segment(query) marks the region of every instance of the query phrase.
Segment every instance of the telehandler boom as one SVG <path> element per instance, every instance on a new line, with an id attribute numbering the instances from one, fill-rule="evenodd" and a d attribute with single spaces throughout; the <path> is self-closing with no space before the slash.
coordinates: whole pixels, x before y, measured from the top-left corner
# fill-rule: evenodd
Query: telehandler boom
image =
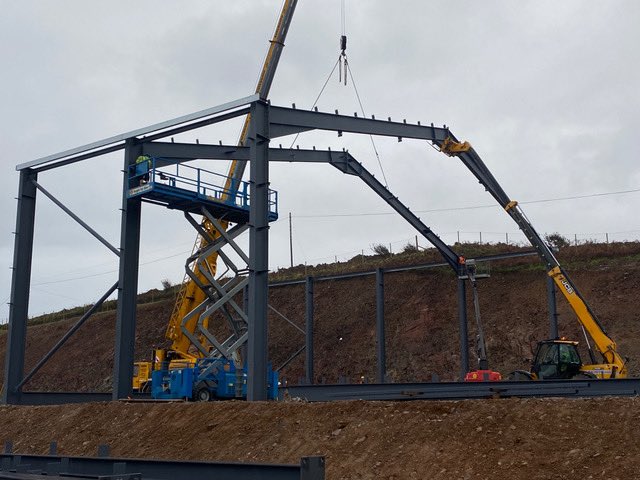
<path id="1" fill-rule="evenodd" d="M 457 156 L 485 188 L 504 209 L 515 222 L 536 250 L 546 266 L 547 272 L 569 303 L 577 318 L 585 334 L 585 338 L 592 363 L 584 365 L 580 360 L 577 349 L 577 342 L 567 342 L 563 340 L 550 340 L 539 343 L 532 371 L 529 375 L 533 378 L 540 378 L 540 366 L 544 361 L 540 351 L 551 348 L 549 362 L 553 362 L 553 353 L 557 352 L 555 363 L 555 373 L 551 375 L 542 375 L 543 378 L 571 378 L 567 372 L 571 370 L 570 366 L 579 362 L 577 371 L 582 375 L 603 379 L 614 378 L 623 378 L 627 376 L 626 360 L 618 353 L 615 341 L 611 339 L 583 297 L 559 263 L 551 249 L 534 228 L 517 202 L 510 199 L 477 153 L 468 142 L 459 142 L 452 134 L 442 142 L 436 142 L 442 152 L 450 156 Z M 596 348 L 603 357 L 603 363 L 597 362 L 587 335 L 591 338 Z M 559 355 L 565 350 L 568 360 L 563 362 Z"/>

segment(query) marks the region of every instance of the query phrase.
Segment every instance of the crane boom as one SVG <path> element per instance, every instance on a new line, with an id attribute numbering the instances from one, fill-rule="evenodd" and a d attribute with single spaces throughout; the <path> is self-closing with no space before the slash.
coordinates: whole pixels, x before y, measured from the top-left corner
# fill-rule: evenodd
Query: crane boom
<path id="1" fill-rule="evenodd" d="M 534 228 L 516 201 L 511 200 L 477 153 L 468 142 L 459 142 L 451 133 L 448 138 L 441 142 L 436 142 L 442 152 L 450 156 L 457 156 L 516 223 L 527 238 L 534 247 L 545 264 L 547 272 L 569 303 L 580 323 L 593 340 L 596 347 L 603 357 L 607 365 L 601 366 L 603 371 L 610 370 L 610 377 L 625 377 L 627 372 L 625 361 L 618 352 L 615 341 L 609 337 L 605 330 L 577 288 L 563 269 L 550 248 Z"/>
<path id="2" fill-rule="evenodd" d="M 183 328 L 193 334 L 197 327 L 198 317 L 193 316 L 183 323 L 183 319 L 198 305 L 205 300 L 205 294 L 194 281 L 184 282 L 178 295 L 165 335 L 172 343 L 170 349 L 182 357 L 190 359 L 201 357 L 203 353 L 191 350 L 192 342 L 183 332 Z M 256 92 L 263 100 L 268 96 L 297 3 L 297 0 L 285 0 L 257 83 Z M 245 169 L 246 161 L 233 160 L 228 172 L 224 190 L 233 195 L 237 189 Z M 245 143 L 250 122 L 250 115 L 246 116 L 239 140 L 240 145 Z M 214 238 L 220 236 L 213 225 L 205 218 L 202 223 L 203 228 Z M 207 260 L 208 267 L 211 273 L 215 274 L 218 253 L 213 253 Z M 207 283 L 205 276 L 196 266 L 194 272 L 203 285 Z M 207 240 L 202 237 L 196 240 L 200 249 L 207 245 Z M 220 221 L 221 226 L 225 229 L 229 226 L 227 221 Z"/>

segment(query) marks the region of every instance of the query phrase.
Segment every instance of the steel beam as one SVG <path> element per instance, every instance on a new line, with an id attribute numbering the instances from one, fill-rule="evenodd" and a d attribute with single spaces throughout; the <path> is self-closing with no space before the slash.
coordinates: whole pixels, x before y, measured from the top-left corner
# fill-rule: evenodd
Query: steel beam
<path id="1" fill-rule="evenodd" d="M 56 205 L 66 213 L 100 242 L 119 257 L 120 252 L 103 237 L 60 201 L 43 187 L 34 180 L 33 182 L 37 189 L 39 190 Z"/>
<path id="2" fill-rule="evenodd" d="M 384 300 L 384 274 L 383 269 L 379 268 L 376 271 L 376 329 L 377 373 L 377 383 L 385 383 L 386 371 L 385 340 L 385 323 Z"/>
<path id="3" fill-rule="evenodd" d="M 36 478 L 81 478 L 126 479 L 134 478 L 160 480 L 187 480 L 204 479 L 229 480 L 325 480 L 325 458 L 320 456 L 302 457 L 299 464 L 271 464 L 228 462 L 212 462 L 165 460 L 155 460 L 101 456 L 95 457 L 84 457 L 22 454 L 5 452 L 0 454 L 0 478 L 17 478 L 26 479 L 31 477 L 30 473 Z M 9 475 L 5 468 L 13 472 L 22 472 L 17 476 Z"/>
<path id="4" fill-rule="evenodd" d="M 616 396 L 637 396 L 640 392 L 640 379 L 614 379 L 610 380 L 555 380 L 533 381 L 471 382 L 452 382 L 377 384 L 352 384 L 301 386 L 288 387 L 279 393 L 283 399 L 285 395 L 310 401 L 379 400 L 389 401 L 402 400 L 451 400 L 520 397 L 591 397 Z"/>
<path id="5" fill-rule="evenodd" d="M 20 171 L 29 168 L 38 167 L 48 163 L 67 159 L 76 155 L 111 146 L 125 142 L 119 147 L 124 149 L 127 140 L 135 137 L 149 134 L 214 115 L 247 105 L 256 100 L 259 95 L 252 95 L 222 105 L 210 108 L 155 124 L 111 137 L 78 147 L 21 164 L 17 165 L 16 170 Z"/>
<path id="6" fill-rule="evenodd" d="M 112 393 L 92 392 L 53 392 L 31 391 L 26 391 L 22 393 L 22 399 L 21 404 L 26 405 L 57 405 L 78 403 L 101 402 L 105 402 L 112 399 Z"/>
<path id="7" fill-rule="evenodd" d="M 117 288 L 119 282 L 116 282 L 111 288 L 107 290 L 99 300 L 74 324 L 63 336 L 49 352 L 42 357 L 42 358 L 33 368 L 21 381 L 16 388 L 20 388 L 28 382 L 40 369 L 66 342 L 100 307 Z"/>
<path id="8" fill-rule="evenodd" d="M 427 126 L 406 123 L 347 116 L 322 112 L 307 111 L 281 107 L 272 106 L 270 117 L 272 139 L 283 136 L 316 129 L 341 132 L 419 139 L 442 142 L 450 136 L 448 129 L 444 127 Z"/>
<path id="9" fill-rule="evenodd" d="M 143 153 L 156 158 L 156 166 L 162 167 L 196 159 L 223 160 L 230 160 L 245 161 L 249 159 L 250 151 L 249 147 L 245 146 L 179 143 L 150 141 L 146 138 L 143 144 Z M 345 153 L 340 151 L 309 149 L 291 149 L 279 147 L 281 148 L 269 148 L 269 162 L 324 163 L 330 163 L 339 159 Z"/>
<path id="10" fill-rule="evenodd" d="M 556 287 L 553 278 L 547 276 L 546 279 L 547 290 L 548 306 L 549 320 L 550 324 L 549 329 L 549 338 L 554 339 L 559 337 L 558 324 L 558 316 L 556 298 Z"/>
<path id="11" fill-rule="evenodd" d="M 459 278 L 457 280 L 458 304 L 459 332 L 460 356 L 460 380 L 464 379 L 469 370 L 469 352 L 468 331 L 467 314 L 466 291 L 465 279 Z"/>
<path id="12" fill-rule="evenodd" d="M 139 144 L 133 139 L 128 139 L 126 142 L 123 178 L 123 193 L 121 221 L 121 237 L 117 310 L 113 386 L 113 399 L 127 398 L 132 392 L 132 384 L 135 340 L 139 253 L 141 212 L 141 202 L 139 197 L 127 198 L 129 183 L 128 171 L 130 166 L 135 164 L 136 158 L 140 155 L 142 150 Z"/>
<path id="13" fill-rule="evenodd" d="M 251 123 L 248 139 L 250 150 L 250 193 L 249 276 L 249 328 L 247 398 L 250 401 L 267 400 L 268 326 L 268 254 L 269 224 L 268 220 L 269 208 L 269 155 L 269 105 L 265 102 L 259 101 L 252 104 L 251 113 Z"/>
<path id="14" fill-rule="evenodd" d="M 462 266 L 459 261 L 459 256 L 434 233 L 426 224 L 395 196 L 390 192 L 388 188 L 381 183 L 361 164 L 355 160 L 352 156 L 345 152 L 339 160 L 330 164 L 345 174 L 357 176 L 414 228 L 432 244 L 434 245 L 457 275 L 462 274 Z"/>
<path id="15" fill-rule="evenodd" d="M 432 262 L 420 264 L 383 269 L 383 273 L 397 273 L 411 271 L 428 269 L 448 266 L 447 262 Z M 492 261 L 538 255 L 536 251 L 526 251 L 524 252 L 519 252 L 502 254 L 485 256 L 475 258 L 476 263 Z M 354 278 L 358 278 L 366 276 L 371 276 L 376 274 L 375 270 L 356 272 L 352 273 L 320 276 L 314 277 L 314 281 L 323 281 L 340 280 Z M 304 284 L 306 280 L 292 280 L 290 281 L 278 281 L 270 283 L 269 288 L 281 287 Z"/>
<path id="16" fill-rule="evenodd" d="M 4 379 L 4 387 L 1 400 L 6 404 L 19 404 L 21 400 L 21 392 L 18 386 L 23 377 L 29 301 L 36 201 L 36 188 L 33 182 L 37 180 L 37 174 L 29 169 L 20 171 L 18 200 L 11 287 L 9 309 L 9 322 L 6 346 L 6 353 Z"/>
<path id="17" fill-rule="evenodd" d="M 314 326 L 314 278 L 311 276 L 307 276 L 305 282 L 305 327 L 306 333 L 305 338 L 306 362 L 305 360 L 306 374 L 306 383 L 310 385 L 314 384 L 314 338 L 313 334 Z"/>

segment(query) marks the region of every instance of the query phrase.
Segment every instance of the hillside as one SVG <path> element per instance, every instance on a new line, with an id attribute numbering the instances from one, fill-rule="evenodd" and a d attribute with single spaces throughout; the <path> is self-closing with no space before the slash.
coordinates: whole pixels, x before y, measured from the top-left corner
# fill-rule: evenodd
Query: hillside
<path id="1" fill-rule="evenodd" d="M 394 381 L 427 381 L 435 374 L 442 380 L 456 380 L 459 370 L 458 329 L 455 280 L 449 269 L 438 269 L 388 274 L 385 278 L 386 343 L 388 376 Z M 492 368 L 505 373 L 517 368 L 525 368 L 535 342 L 548 336 L 545 273 L 535 256 L 493 263 L 491 277 L 480 282 L 480 301 Z M 317 282 L 315 289 L 315 381 L 336 382 L 340 376 L 372 381 L 375 376 L 375 289 L 373 276 L 345 280 Z M 628 360 L 631 374 L 640 373 L 640 328 L 633 300 L 640 295 L 640 243 L 571 246 L 560 252 L 560 260 Z M 106 391 L 110 389 L 113 354 L 115 311 L 107 311 L 98 314 L 84 325 L 79 331 L 27 385 L 29 390 L 55 390 Z M 172 297 L 156 300 L 164 295 L 145 295 L 146 303 L 139 305 L 136 341 L 136 359 L 148 359 L 153 346 L 167 346 L 163 336 L 173 303 Z M 357 258 L 346 264 L 325 265 L 306 272 L 313 275 L 433 261 L 438 257 L 431 251 L 418 254 Z M 78 318 L 42 323 L 37 318 L 28 330 L 27 371 Z M 270 313 L 270 356 L 276 368 L 304 343 L 303 336 L 275 314 Z M 304 324 L 304 286 L 271 288 L 269 303 L 299 326 Z M 561 335 L 582 340 L 581 332 L 565 301 L 558 297 Z M 304 374 L 304 358 L 302 354 L 281 372 L 291 384 Z M 304 276 L 303 266 L 273 274 L 274 280 Z M 501 248 L 470 245 L 466 256 L 494 253 Z M 0 367 L 4 362 L 5 331 L 0 331 Z M 471 308 L 469 326 L 472 340 L 474 328 Z"/>

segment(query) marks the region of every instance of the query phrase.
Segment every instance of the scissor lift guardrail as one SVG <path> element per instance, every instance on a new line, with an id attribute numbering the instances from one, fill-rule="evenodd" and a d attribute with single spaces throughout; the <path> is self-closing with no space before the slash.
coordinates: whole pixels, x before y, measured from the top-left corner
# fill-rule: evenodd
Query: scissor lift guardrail
<path id="1" fill-rule="evenodd" d="M 129 167 L 129 183 L 128 198 L 141 197 L 145 201 L 196 214 L 204 207 L 217 218 L 222 218 L 235 223 L 248 223 L 250 206 L 249 182 L 235 180 L 229 188 L 225 188 L 226 176 L 204 169 L 178 163 L 171 167 L 160 166 L 157 158 L 149 156 L 149 159 Z M 275 221 L 278 217 L 277 200 L 277 192 L 269 189 L 269 221 Z"/>

